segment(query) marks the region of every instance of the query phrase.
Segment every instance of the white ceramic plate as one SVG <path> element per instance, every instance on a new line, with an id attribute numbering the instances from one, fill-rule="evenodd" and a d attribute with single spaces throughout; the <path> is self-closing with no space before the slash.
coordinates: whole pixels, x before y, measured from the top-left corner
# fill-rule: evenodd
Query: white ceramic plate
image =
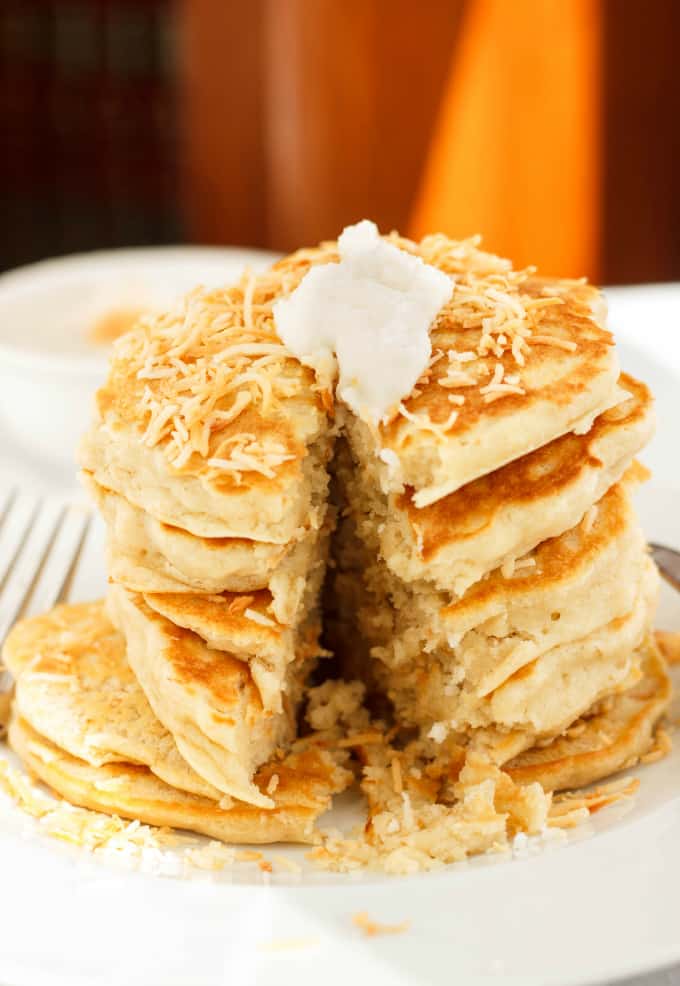
<path id="1" fill-rule="evenodd" d="M 40 836 L 18 811 L 0 796 L 0 982 L 5 986 L 110 986 L 182 986 L 322 984 L 409 984 L 473 986 L 489 982 L 582 986 L 646 971 L 680 960 L 680 741 L 666 760 L 636 771 L 642 782 L 634 802 L 601 812 L 563 844 L 535 846 L 521 858 L 479 859 L 432 874 L 407 878 L 339 877 L 317 872 L 264 876 L 255 866 L 183 879 L 123 870 Z M 656 474 L 638 498 L 648 537 L 680 547 L 680 469 L 678 423 L 680 404 L 680 286 L 612 291 L 611 322 L 620 340 L 623 365 L 652 385 L 657 397 L 660 428 L 645 458 Z M 100 527 L 95 527 L 73 589 L 73 597 L 88 598 L 101 593 L 104 583 Z M 367 938 L 350 920 L 360 910 L 381 923 L 411 922 L 405 933 Z M 680 596 L 664 590 L 658 623 L 665 628 L 680 629 Z M 3 474 L 36 476 L 34 469 L 6 454 Z M 265 854 L 301 858 L 301 851 L 275 848 Z M 54 481 L 45 473 L 41 483 L 48 487 Z"/>

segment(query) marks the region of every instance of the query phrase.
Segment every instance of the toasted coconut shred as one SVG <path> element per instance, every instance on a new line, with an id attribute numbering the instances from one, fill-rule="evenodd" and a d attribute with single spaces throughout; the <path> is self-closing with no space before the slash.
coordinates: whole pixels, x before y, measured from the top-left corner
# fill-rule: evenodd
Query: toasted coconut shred
<path id="1" fill-rule="evenodd" d="M 295 455 L 279 441 L 236 427 L 252 408 L 265 417 L 274 414 L 280 402 L 312 386 L 326 410 L 333 381 L 306 373 L 276 335 L 272 304 L 293 292 L 310 266 L 338 260 L 336 244 L 326 243 L 315 249 L 301 250 L 262 274 L 247 273 L 232 287 L 212 291 L 194 290 L 169 313 L 141 318 L 136 328 L 116 342 L 111 386 L 116 387 L 116 367 L 123 372 L 122 387 L 133 377 L 139 382 L 142 440 L 148 448 L 159 447 L 176 470 L 189 468 L 195 456 L 212 471 L 209 475 L 230 474 L 237 483 L 245 473 L 258 473 L 268 478 Z M 391 233 L 387 240 L 443 271 L 454 279 L 453 295 L 434 325 L 432 358 L 413 391 L 384 420 L 400 415 L 415 428 L 442 437 L 454 429 L 469 388 L 479 390 L 485 404 L 526 393 L 520 375 L 534 344 L 573 351 L 577 343 L 539 331 L 544 309 L 566 303 L 557 290 L 550 296 L 535 298 L 522 288 L 535 269 L 513 270 L 511 262 L 479 249 L 480 237 L 454 243 L 441 235 L 427 236 L 418 244 Z M 444 419 L 435 421 L 407 405 L 434 376 L 453 407 Z M 460 351 L 437 348 L 437 326 L 440 322 L 476 331 L 476 348 Z M 492 368 L 488 359 L 501 360 L 507 353 L 518 369 L 509 375 L 500 361 Z"/>
<path id="2" fill-rule="evenodd" d="M 116 387 L 116 375 L 123 373 L 123 380 L 136 379 L 140 386 L 142 441 L 149 448 L 159 447 L 175 469 L 184 469 L 195 455 L 215 473 L 230 473 L 238 483 L 243 473 L 259 473 L 272 479 L 278 467 L 294 457 L 287 447 L 272 437 L 259 437 L 244 427 L 242 431 L 234 427 L 249 409 L 255 407 L 259 416 L 273 415 L 281 401 L 299 394 L 310 385 L 297 360 L 284 347 L 275 333 L 272 311 L 272 301 L 293 291 L 307 267 L 291 265 L 262 274 L 246 273 L 235 286 L 212 291 L 195 289 L 167 314 L 143 317 L 135 328 L 115 344 L 111 386 Z"/>
<path id="3" fill-rule="evenodd" d="M 417 428 L 442 436 L 454 430 L 458 414 L 454 411 L 443 421 L 434 421 L 408 407 L 409 402 L 420 395 L 420 388 L 433 378 L 433 367 L 437 366 L 436 383 L 448 393 L 448 402 L 458 408 L 465 404 L 468 392 L 472 388 L 481 394 L 484 405 L 507 397 L 526 395 L 520 374 L 534 346 L 550 346 L 570 352 L 577 350 L 577 342 L 540 331 L 544 309 L 566 304 L 559 291 L 534 298 L 523 286 L 535 272 L 533 266 L 516 272 L 510 261 L 479 249 L 481 236 L 454 243 L 441 234 L 425 237 L 418 245 L 393 233 L 388 239 L 406 251 L 416 253 L 428 264 L 438 267 L 454 279 L 453 295 L 435 323 L 433 335 L 433 353 L 430 363 L 411 394 L 398 405 L 396 412 Z M 437 348 L 437 327 L 446 323 L 463 330 L 476 330 L 475 349 L 460 350 Z M 489 359 L 500 360 L 507 356 L 518 369 L 508 375 L 502 363 L 490 364 Z M 407 441 L 408 429 L 401 440 Z"/>
<path id="4" fill-rule="evenodd" d="M 371 937 L 388 934 L 398 934 L 406 932 L 410 926 L 410 921 L 406 920 L 395 924 L 387 924 L 379 922 L 369 917 L 367 912 L 363 911 L 352 914 L 352 923 L 358 928 L 363 931 L 366 936 Z"/>

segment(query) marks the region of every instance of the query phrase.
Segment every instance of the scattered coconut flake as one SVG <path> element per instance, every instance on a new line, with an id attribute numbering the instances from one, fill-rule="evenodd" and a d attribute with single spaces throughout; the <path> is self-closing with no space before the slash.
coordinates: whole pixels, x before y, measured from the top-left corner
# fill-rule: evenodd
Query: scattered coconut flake
<path id="1" fill-rule="evenodd" d="M 583 517 L 581 524 L 581 528 L 584 534 L 589 534 L 594 526 L 598 513 L 598 504 L 593 504 L 586 512 Z"/>
<path id="2" fill-rule="evenodd" d="M 277 626 L 276 622 L 264 614 L 250 608 L 246 608 L 244 611 L 244 616 L 248 619 L 262 626 L 270 628 Z"/>
<path id="3" fill-rule="evenodd" d="M 431 739 L 440 745 L 447 737 L 449 730 L 444 722 L 435 722 L 430 729 L 427 735 Z"/>
<path id="4" fill-rule="evenodd" d="M 266 788 L 266 793 L 271 796 L 274 794 L 279 784 L 279 776 L 276 772 L 270 778 Z"/>
<path id="5" fill-rule="evenodd" d="M 188 865 L 202 870 L 217 871 L 232 866 L 236 860 L 236 850 L 218 841 L 212 840 L 206 845 L 195 848 L 184 849 L 183 858 Z"/>
<path id="6" fill-rule="evenodd" d="M 406 932 L 410 927 L 410 921 L 406 920 L 396 924 L 387 924 L 376 921 L 370 918 L 367 912 L 359 912 L 351 916 L 353 924 L 359 928 L 369 937 L 373 937 L 385 934 L 400 934 Z"/>

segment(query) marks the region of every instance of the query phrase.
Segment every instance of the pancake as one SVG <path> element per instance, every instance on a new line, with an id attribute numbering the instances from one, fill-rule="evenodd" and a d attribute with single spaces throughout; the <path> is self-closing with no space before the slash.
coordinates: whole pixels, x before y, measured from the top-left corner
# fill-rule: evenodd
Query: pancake
<path id="1" fill-rule="evenodd" d="M 515 782 L 522 784 L 538 782 L 547 792 L 585 786 L 635 765 L 653 744 L 655 727 L 670 703 L 672 688 L 664 661 L 651 635 L 642 644 L 640 658 L 642 678 L 629 689 L 615 695 L 572 725 L 566 732 L 547 745 L 532 748 L 509 761 L 503 768 Z"/>
<path id="2" fill-rule="evenodd" d="M 103 602 L 59 606 L 45 615 L 23 620 L 13 628 L 3 647 L 3 659 L 16 680 L 14 713 L 62 750 L 94 767 L 119 762 L 145 765 L 165 783 L 181 790 L 219 800 L 221 793 L 202 778 L 183 760 L 171 736 L 154 715 L 126 660 L 124 638 L 111 625 L 105 614 Z"/>
<path id="3" fill-rule="evenodd" d="M 658 577 L 651 562 L 632 612 L 613 620 L 583 637 L 553 647 L 505 678 L 491 691 L 481 694 L 478 683 L 453 664 L 445 667 L 433 658 L 391 670 L 377 660 L 373 669 L 377 681 L 395 706 L 398 721 L 418 726 L 432 735 L 444 737 L 447 733 L 487 727 L 525 731 L 536 737 L 556 736 L 600 699 L 630 685 L 640 676 L 635 651 L 650 628 L 658 584 Z"/>
<path id="4" fill-rule="evenodd" d="M 597 415 L 617 402 L 618 365 L 611 335 L 602 324 L 606 309 L 600 292 L 584 283 L 536 278 L 531 271 L 514 271 L 510 262 L 477 249 L 477 241 L 452 241 L 441 235 L 427 236 L 418 244 L 392 234 L 387 240 L 450 275 L 454 281 L 453 295 L 430 327 L 432 359 L 413 392 L 378 426 L 355 419 L 351 439 L 357 455 L 382 461 L 381 485 L 387 492 L 401 492 L 405 486 L 414 488 L 414 504 L 420 508 L 571 431 L 586 432 Z M 336 244 L 328 243 L 315 250 L 305 249 L 279 262 L 273 269 L 298 276 L 315 264 L 339 261 Z"/>
<path id="5" fill-rule="evenodd" d="M 273 776 L 277 777 L 271 811 L 236 801 L 229 807 L 221 807 L 217 802 L 171 787 L 143 766 L 125 763 L 116 763 L 94 766 L 65 752 L 42 736 L 20 717 L 10 724 L 9 738 L 11 746 L 30 770 L 60 796 L 78 806 L 154 825 L 185 829 L 230 843 L 262 844 L 278 842 L 309 843 L 315 841 L 314 823 L 330 806 L 332 794 L 344 789 L 350 777 L 348 772 L 336 764 L 328 753 L 313 747 L 290 754 L 284 761 L 270 764 L 258 773 L 257 783 L 265 788 L 272 785 Z"/>
<path id="6" fill-rule="evenodd" d="M 295 714 L 301 680 L 306 669 L 293 667 L 288 679 L 283 712 L 278 714 L 266 710 L 247 664 L 227 652 L 210 649 L 195 633 L 175 625 L 148 607 L 142 597 L 114 584 L 108 596 L 108 611 L 113 624 L 124 634 L 128 661 L 156 716 L 172 735 L 181 754 L 198 774 L 224 793 L 261 807 L 271 807 L 272 801 L 256 787 L 252 779 L 257 768 L 272 757 L 276 749 L 288 746 L 295 735 Z"/>
<path id="7" fill-rule="evenodd" d="M 104 489 L 87 473 L 82 473 L 83 481 L 98 506 L 107 526 L 107 563 L 110 577 L 133 591 L 168 593 L 174 592 L 219 593 L 224 591 L 241 593 L 268 588 L 272 595 L 272 607 L 277 619 L 283 622 L 291 622 L 303 591 L 307 572 L 324 557 L 319 530 L 312 529 L 299 540 L 284 545 L 233 538 L 200 538 L 179 528 L 164 524 L 112 491 Z"/>
<path id="8" fill-rule="evenodd" d="M 190 294 L 174 312 L 144 319 L 117 344 L 108 380 L 97 396 L 96 419 L 81 447 L 80 462 L 99 484 L 116 492 L 157 519 L 202 537 L 228 537 L 286 544 L 323 516 L 331 431 L 327 410 L 333 407 L 328 381 L 319 380 L 283 347 L 274 330 L 272 303 L 293 291 L 311 265 L 337 261 L 336 245 L 326 244 L 315 250 L 299 251 L 259 276 L 248 275 L 232 288 Z M 618 366 L 610 333 L 598 323 L 601 295 L 584 284 L 536 279 L 472 245 L 434 236 L 416 244 L 392 236 L 392 242 L 456 278 L 452 301 L 441 310 L 430 332 L 433 357 L 428 371 L 390 419 L 375 429 L 359 421 L 352 445 L 384 463 L 380 478 L 385 489 L 397 493 L 410 486 L 418 509 L 571 431 L 587 431 L 596 416 L 617 401 Z"/>
<path id="9" fill-rule="evenodd" d="M 419 509 L 415 506 L 413 489 L 403 494 L 386 496 L 379 488 L 376 467 L 355 461 L 340 463 L 340 477 L 361 538 L 377 540 L 377 548 L 391 570 L 404 581 L 426 580 L 441 588 L 461 594 L 487 573 L 526 554 L 542 541 L 558 536 L 578 523 L 589 508 L 623 475 L 634 457 L 651 437 L 654 425 L 653 400 L 647 387 L 627 375 L 621 375 L 620 386 L 629 395 L 626 400 L 598 417 L 587 435 L 568 434 L 441 499 L 433 505 Z"/>
<path id="10" fill-rule="evenodd" d="M 460 246 L 442 237 L 428 237 L 416 248 L 419 255 L 457 278 L 452 300 L 440 313 L 430 333 L 433 355 L 430 370 L 388 423 L 373 431 L 361 423 L 352 441 L 383 460 L 382 485 L 390 493 L 412 486 L 414 506 L 421 508 L 569 432 L 586 432 L 597 415 L 617 403 L 618 364 L 610 333 L 599 323 L 600 293 L 586 285 L 535 279 L 488 254 L 472 251 L 462 256 Z"/>
<path id="11" fill-rule="evenodd" d="M 242 538 L 284 546 L 324 520 L 327 481 L 326 466 L 330 448 L 329 399 L 315 383 L 314 374 L 289 354 L 274 332 L 271 303 L 289 284 L 281 274 L 245 275 L 236 286 L 212 291 L 194 290 L 172 312 L 144 318 L 116 343 L 107 381 L 97 394 L 95 420 L 80 446 L 80 462 L 100 486 L 118 493 L 160 521 L 204 538 Z"/>
<path id="12" fill-rule="evenodd" d="M 517 562 L 496 570 L 458 597 L 436 589 L 427 582 L 403 582 L 356 537 L 353 517 L 344 519 L 336 543 L 336 564 L 341 573 L 340 597 L 346 590 L 346 585 L 360 579 L 365 600 L 352 599 L 346 608 L 349 615 L 357 613 L 369 621 L 364 628 L 370 638 L 378 639 L 380 630 L 373 631 L 369 622 L 383 599 L 389 598 L 392 615 L 385 631 L 391 637 L 392 663 L 399 664 L 399 653 L 409 649 L 409 642 L 429 653 L 441 645 L 461 651 L 470 643 L 465 636 L 473 630 L 488 638 L 487 645 L 495 647 L 507 638 L 516 642 L 517 635 L 538 645 L 549 645 L 582 633 L 630 610 L 647 556 L 644 538 L 633 509 L 629 491 L 635 484 L 639 472 L 634 468 L 599 501 L 576 527 L 542 543 Z"/>
<path id="13" fill-rule="evenodd" d="M 229 652 L 232 656 L 247 662 L 265 709 L 277 712 L 282 711 L 282 694 L 285 687 L 288 668 L 294 662 L 318 657 L 323 650 L 318 642 L 321 625 L 317 604 L 323 570 L 319 568 L 317 576 L 308 586 L 306 611 L 295 626 L 286 626 L 273 619 L 271 594 L 266 590 L 249 594 L 193 595 L 175 593 L 157 594 L 147 593 L 142 596 L 147 606 L 177 626 L 193 631 L 212 649 Z"/>
<path id="14" fill-rule="evenodd" d="M 336 540 L 332 595 L 335 611 L 331 616 L 332 647 L 342 655 L 352 674 L 377 680 L 391 692 L 414 693 L 408 701 L 420 710 L 433 703 L 435 708 L 452 707 L 463 693 L 481 703 L 505 681 L 552 649 L 583 639 L 616 619 L 626 617 L 635 607 L 644 582 L 651 597 L 657 581 L 631 502 L 629 490 L 637 478 L 637 468 L 626 474 L 626 481 L 614 485 L 578 527 L 542 544 L 511 568 L 494 571 L 459 598 L 435 590 L 428 582 L 402 583 L 356 536 L 352 517 L 344 517 Z"/>
<path id="15" fill-rule="evenodd" d="M 480 694 L 486 694 L 507 676 L 553 647 L 580 638 L 633 609 L 643 577 L 650 566 L 643 535 L 634 512 L 626 484 L 620 483 L 613 487 L 595 508 L 588 526 L 584 523 L 556 538 L 543 542 L 526 557 L 524 564 L 506 572 L 497 570 L 471 588 L 464 596 L 445 605 L 439 612 L 439 640 L 447 642 L 463 665 L 479 681 Z"/>

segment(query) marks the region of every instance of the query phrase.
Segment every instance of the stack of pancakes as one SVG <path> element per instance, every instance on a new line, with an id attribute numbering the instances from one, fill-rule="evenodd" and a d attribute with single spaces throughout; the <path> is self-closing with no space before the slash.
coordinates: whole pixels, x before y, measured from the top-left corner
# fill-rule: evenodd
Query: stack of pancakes
<path id="1" fill-rule="evenodd" d="M 335 244 L 298 252 L 257 277 L 248 274 L 234 287 L 190 294 L 175 311 L 143 321 L 117 343 L 107 383 L 97 395 L 95 420 L 81 447 L 82 473 L 107 525 L 110 590 L 107 602 L 62 608 L 16 627 L 3 656 L 18 681 L 10 741 L 38 775 L 74 802 L 161 824 L 178 824 L 237 842 L 311 838 L 312 822 L 351 778 L 343 764 L 352 740 L 331 756 L 328 742 L 311 741 L 300 717 L 313 669 L 328 646 L 337 656 L 328 673 L 361 681 L 364 689 L 386 730 L 417 746 L 418 757 L 483 753 L 514 776 L 557 788 L 576 775 L 554 767 L 569 755 L 569 729 L 618 709 L 618 734 L 635 736 L 579 776 L 579 782 L 620 768 L 651 745 L 653 728 L 668 700 L 664 674 L 641 677 L 656 659 L 649 636 L 657 579 L 629 499 L 644 470 L 633 461 L 654 428 L 651 396 L 644 385 L 620 373 L 600 294 L 581 282 L 546 281 L 478 249 L 476 241 L 456 242 L 434 235 L 417 244 L 392 236 L 391 241 L 453 277 L 454 294 L 431 328 L 432 359 L 414 390 L 379 424 L 355 416 L 314 373 L 286 351 L 276 333 L 272 304 L 293 292 L 312 265 L 338 261 Z M 315 699 L 316 729 L 344 718 L 353 727 L 370 722 L 366 710 L 350 721 L 343 695 L 325 683 Z M 384 745 L 363 755 L 373 783 L 389 757 Z M 645 706 L 645 726 L 625 731 L 640 707 L 642 682 L 656 697 Z"/>
<path id="2" fill-rule="evenodd" d="M 265 275 L 229 289 L 189 296 L 177 311 L 138 327 L 118 348 L 107 383 L 98 393 L 96 421 L 82 444 L 81 459 L 85 477 L 107 523 L 110 579 L 108 615 L 125 638 L 129 662 L 154 711 L 191 767 L 224 794 L 267 808 L 272 799 L 252 782 L 256 769 L 295 739 L 297 713 L 306 679 L 318 656 L 321 624 L 319 601 L 328 543 L 327 469 L 332 437 L 323 393 L 316 389 L 313 373 L 289 356 L 274 332 L 270 308 L 278 278 Z"/>
<path id="3" fill-rule="evenodd" d="M 333 644 L 378 694 L 388 697 L 399 722 L 438 742 L 498 736 L 503 756 L 555 738 L 601 700 L 633 686 L 641 675 L 639 649 L 650 631 L 658 580 L 630 502 L 630 488 L 645 475 L 633 459 L 651 436 L 654 422 L 651 395 L 644 385 L 619 371 L 611 337 L 604 326 L 600 293 L 582 283 L 539 280 L 527 274 L 519 283 L 484 254 L 470 271 L 455 273 L 464 279 L 455 322 L 440 317 L 432 332 L 432 367 L 393 419 L 374 431 L 346 412 L 335 472 L 341 517 L 334 545 Z"/>
<path id="4" fill-rule="evenodd" d="M 309 842 L 314 838 L 314 821 L 329 807 L 332 794 L 345 788 L 351 776 L 335 757 L 311 743 L 296 741 L 256 772 L 252 787 L 268 794 L 269 806 L 265 811 L 250 799 L 231 799 L 215 786 L 182 755 L 172 733 L 157 718 L 127 659 L 125 638 L 109 623 L 101 602 L 58 607 L 44 616 L 34 617 L 17 625 L 7 640 L 2 654 L 16 681 L 13 716 L 8 733 L 11 744 L 33 773 L 73 804 L 161 826 L 189 829 L 224 841 L 251 843 L 286 841 Z M 216 704 L 222 693 L 215 691 Z"/>

